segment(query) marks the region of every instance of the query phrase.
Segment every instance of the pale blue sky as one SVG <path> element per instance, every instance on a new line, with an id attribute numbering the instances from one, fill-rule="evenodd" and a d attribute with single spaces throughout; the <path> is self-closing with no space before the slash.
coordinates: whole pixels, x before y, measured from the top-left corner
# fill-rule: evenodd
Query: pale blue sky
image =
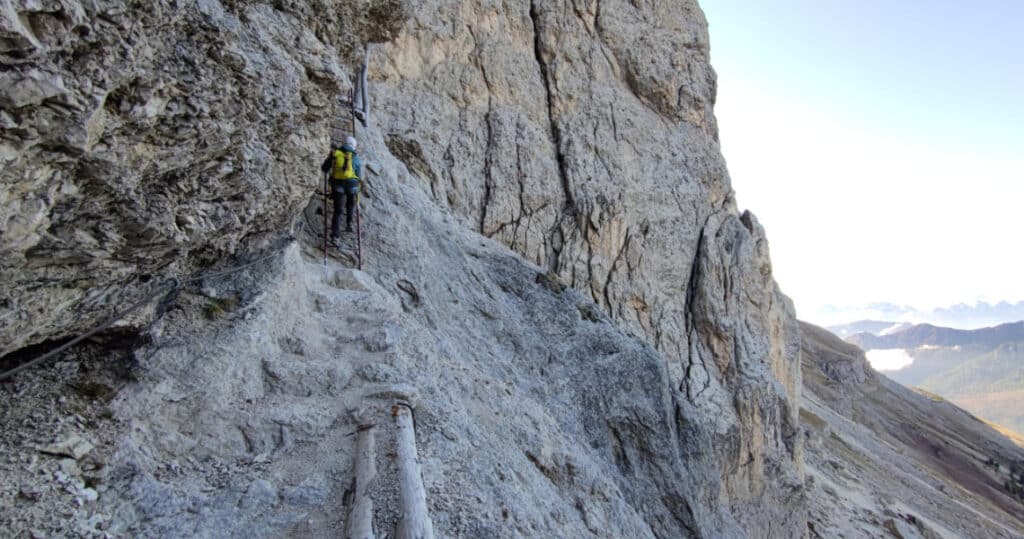
<path id="1" fill-rule="evenodd" d="M 752 209 L 767 228 L 777 277 L 803 317 L 813 320 L 825 305 L 851 305 L 881 301 L 910 304 L 922 309 L 959 302 L 1024 299 L 1021 208 L 1024 195 L 1024 1 L 793 0 L 703 0 L 711 35 L 711 62 L 719 74 L 719 117 L 723 148 L 741 207 Z"/>
<path id="2" fill-rule="evenodd" d="M 884 127 L 903 135 L 934 139 L 938 143 L 961 144 L 968 134 L 973 145 L 983 143 L 994 149 L 1019 152 L 1024 134 L 1024 0 L 933 1 L 881 0 L 780 0 L 766 3 L 747 0 L 706 0 L 702 3 L 711 26 L 713 65 L 727 76 L 735 75 L 767 87 L 772 92 L 782 91 L 871 127 Z"/>

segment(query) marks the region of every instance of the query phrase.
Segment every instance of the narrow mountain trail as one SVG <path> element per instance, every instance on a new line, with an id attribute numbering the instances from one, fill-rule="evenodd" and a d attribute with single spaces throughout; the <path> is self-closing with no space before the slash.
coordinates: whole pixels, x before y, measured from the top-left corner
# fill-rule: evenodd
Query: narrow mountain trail
<path id="1" fill-rule="evenodd" d="M 367 382 L 366 378 L 355 374 L 380 372 L 387 369 L 394 330 L 388 323 L 393 321 L 388 312 L 380 307 L 367 287 L 368 277 L 354 270 L 339 269 L 333 264 L 326 270 L 314 261 L 307 260 L 303 267 L 310 276 L 321 275 L 320 286 L 307 290 L 307 301 L 312 324 L 323 327 L 323 353 L 302 355 L 286 354 L 278 360 L 266 360 L 263 365 L 265 381 L 270 388 L 268 406 L 285 409 L 308 400 L 313 407 L 332 402 L 336 419 L 322 440 L 292 452 L 280 465 L 288 476 L 298 476 L 310 472 L 328 477 L 336 485 L 353 481 L 353 463 L 357 458 L 357 439 L 361 425 L 378 425 L 388 427 L 387 403 L 366 401 L 368 394 L 376 390 L 386 393 L 387 388 Z M 290 531 L 295 536 L 326 536 L 344 529 L 348 511 L 346 493 L 335 487 L 327 504 L 315 509 Z"/>
<path id="2" fill-rule="evenodd" d="M 110 473 L 119 490 L 135 493 L 131 500 L 111 508 L 129 525 L 116 531 L 176 537 L 226 535 L 321 537 L 345 535 L 354 504 L 363 509 L 362 529 L 374 528 L 381 536 L 394 530 L 400 517 L 400 471 L 398 433 L 400 419 L 411 419 L 417 398 L 415 389 L 400 378 L 395 347 L 403 333 L 400 326 L 401 304 L 364 273 L 330 260 L 328 264 L 295 246 L 287 251 L 279 275 L 264 276 L 273 284 L 221 323 L 172 318 L 159 347 L 140 376 L 143 383 L 135 385 L 114 403 L 127 431 L 113 457 L 121 466 Z M 213 296 L 229 293 L 208 282 L 204 293 Z M 361 473 L 364 482 L 357 488 L 354 478 Z"/>
<path id="3" fill-rule="evenodd" d="M 316 509 L 291 529 L 289 534 L 296 537 L 337 535 L 344 529 L 347 536 L 369 537 L 365 532 L 376 528 L 380 535 L 388 535 L 397 525 L 400 514 L 396 427 L 398 408 L 404 405 L 413 407 L 416 396 L 415 388 L 398 382 L 394 373 L 395 345 L 402 333 L 399 326 L 397 305 L 387 301 L 371 277 L 361 271 L 340 267 L 332 261 L 326 268 L 305 256 L 303 267 L 312 285 L 307 291 L 306 298 L 312 323 L 323 328 L 323 353 L 310 356 L 286 355 L 277 362 L 264 362 L 265 380 L 271 388 L 270 400 L 280 399 L 283 408 L 290 399 L 334 402 L 338 418 L 324 439 L 292 453 L 282 464 L 290 476 L 312 471 L 328 475 L 335 487 L 328 503 Z M 352 485 L 345 490 L 336 486 L 348 484 Z M 367 482 L 357 486 L 357 477 Z M 314 383 L 328 379 L 335 383 Z"/>

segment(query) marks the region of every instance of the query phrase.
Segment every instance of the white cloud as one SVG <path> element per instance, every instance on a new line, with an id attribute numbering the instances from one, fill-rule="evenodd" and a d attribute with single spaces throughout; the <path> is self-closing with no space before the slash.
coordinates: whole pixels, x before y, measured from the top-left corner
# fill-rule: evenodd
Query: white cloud
<path id="1" fill-rule="evenodd" d="M 888 350 L 873 350 L 866 352 L 867 359 L 874 369 L 881 371 L 893 371 L 901 369 L 913 363 L 913 359 L 905 350 L 899 349 L 892 349 Z"/>

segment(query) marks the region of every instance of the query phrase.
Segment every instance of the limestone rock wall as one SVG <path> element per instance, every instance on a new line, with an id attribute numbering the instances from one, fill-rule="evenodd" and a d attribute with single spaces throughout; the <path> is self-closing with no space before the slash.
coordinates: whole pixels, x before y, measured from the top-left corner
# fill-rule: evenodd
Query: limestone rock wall
<path id="1" fill-rule="evenodd" d="M 566 407 L 549 418 L 571 442 L 556 448 L 540 443 L 532 459 L 563 500 L 579 498 L 600 479 L 619 484 L 608 508 L 580 516 L 627 514 L 633 531 L 649 526 L 654 536 L 707 535 L 800 536 L 805 522 L 797 416 L 800 383 L 799 346 L 792 307 L 773 282 L 764 232 L 751 214 L 738 214 L 719 147 L 714 117 L 715 75 L 709 64 L 707 26 L 696 2 L 423 0 L 414 7 L 394 1 L 228 1 L 84 2 L 52 0 L 3 3 L 0 157 L 2 352 L 91 327 L 124 299 L 166 274 L 186 273 L 266 245 L 289 231 L 315 186 L 339 91 L 348 88 L 349 65 L 365 41 L 387 41 L 371 48 L 372 126 L 361 136 L 375 173 L 368 178 L 367 207 L 378 230 L 397 232 L 399 222 L 417 233 L 393 239 L 386 232 L 368 242 L 368 263 L 388 278 L 463 283 L 492 279 L 506 292 L 525 277 L 501 278 L 501 263 L 475 269 L 484 276 L 442 275 L 471 265 L 429 263 L 407 253 L 424 229 L 447 234 L 449 218 L 466 230 L 495 239 L 584 294 L 618 324 L 654 348 L 602 355 L 602 348 L 558 349 L 573 360 L 564 378 L 527 380 L 508 369 L 506 375 L 537 389 L 537 407 Z M 443 343 L 429 361 L 447 358 L 443 344 L 468 334 L 441 310 L 422 314 L 423 340 Z M 513 325 L 500 334 L 476 333 L 483 343 L 495 338 L 509 362 L 525 351 Z M 443 237 L 429 237 L 432 249 L 457 262 L 473 253 Z M 473 406 L 474 387 L 458 376 L 447 385 L 459 388 L 446 408 Z M 595 357 L 610 357 L 607 376 L 584 380 L 575 374 Z M 579 478 L 572 459 L 590 459 L 575 442 L 601 449 Z M 626 417 L 640 397 L 646 394 L 639 420 L 624 420 L 609 431 L 607 418 Z M 550 393 L 565 381 L 578 381 L 568 405 Z M 455 304 L 467 295 L 439 288 L 425 297 Z M 551 314 L 518 304 L 521 325 Z M 643 387 L 620 390 L 633 372 Z M 606 465 L 625 455 L 626 472 Z M 536 530 L 556 525 L 537 517 Z M 487 367 L 495 380 L 505 367 Z M 596 535 L 599 519 L 584 524 Z M 539 511 L 544 499 L 523 509 Z M 476 363 L 495 359 L 473 354 Z"/>
<path id="2" fill-rule="evenodd" d="M 771 522 L 791 531 L 800 527 L 800 455 L 797 416 L 800 382 L 798 333 L 791 305 L 773 283 L 765 235 L 753 216 L 737 214 L 712 112 L 717 82 L 709 64 L 707 24 L 696 2 L 555 1 L 513 2 L 435 0 L 418 9 L 397 40 L 374 48 L 371 76 L 380 125 L 391 152 L 406 162 L 438 204 L 451 209 L 468 226 L 502 242 L 590 296 L 618 322 L 644 336 L 666 356 L 671 382 L 700 416 L 715 419 L 715 442 L 726 479 L 721 494 L 749 530 L 766 530 Z M 775 503 L 780 512 L 760 512 Z"/>
<path id="3" fill-rule="evenodd" d="M 147 2 L 49 0 L 4 2 L 0 17 L 0 291 L 3 322 L 0 326 L 0 355 L 20 347 L 92 327 L 128 297 L 138 296 L 150 280 L 172 273 L 186 273 L 244 249 L 251 251 L 284 234 L 318 180 L 315 163 L 325 149 L 336 96 L 348 82 L 347 53 L 365 41 L 387 39 L 403 19 L 405 5 L 397 1 L 223 2 L 216 0 Z M 349 11 L 362 14 L 360 20 L 340 16 Z"/>

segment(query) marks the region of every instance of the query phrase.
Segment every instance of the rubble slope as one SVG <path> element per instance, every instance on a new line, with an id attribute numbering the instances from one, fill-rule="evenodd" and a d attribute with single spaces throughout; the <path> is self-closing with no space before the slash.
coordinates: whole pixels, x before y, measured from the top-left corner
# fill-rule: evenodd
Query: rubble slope
<path id="1" fill-rule="evenodd" d="M 862 351 L 821 328 L 802 324 L 804 392 L 800 419 L 807 435 L 805 455 L 810 506 L 809 529 L 812 537 L 873 537 L 889 535 L 901 537 L 1020 537 L 1024 532 L 1024 502 L 1005 488 L 1014 464 L 1024 463 L 1024 450 L 971 414 L 935 396 L 916 393 L 871 370 Z"/>

